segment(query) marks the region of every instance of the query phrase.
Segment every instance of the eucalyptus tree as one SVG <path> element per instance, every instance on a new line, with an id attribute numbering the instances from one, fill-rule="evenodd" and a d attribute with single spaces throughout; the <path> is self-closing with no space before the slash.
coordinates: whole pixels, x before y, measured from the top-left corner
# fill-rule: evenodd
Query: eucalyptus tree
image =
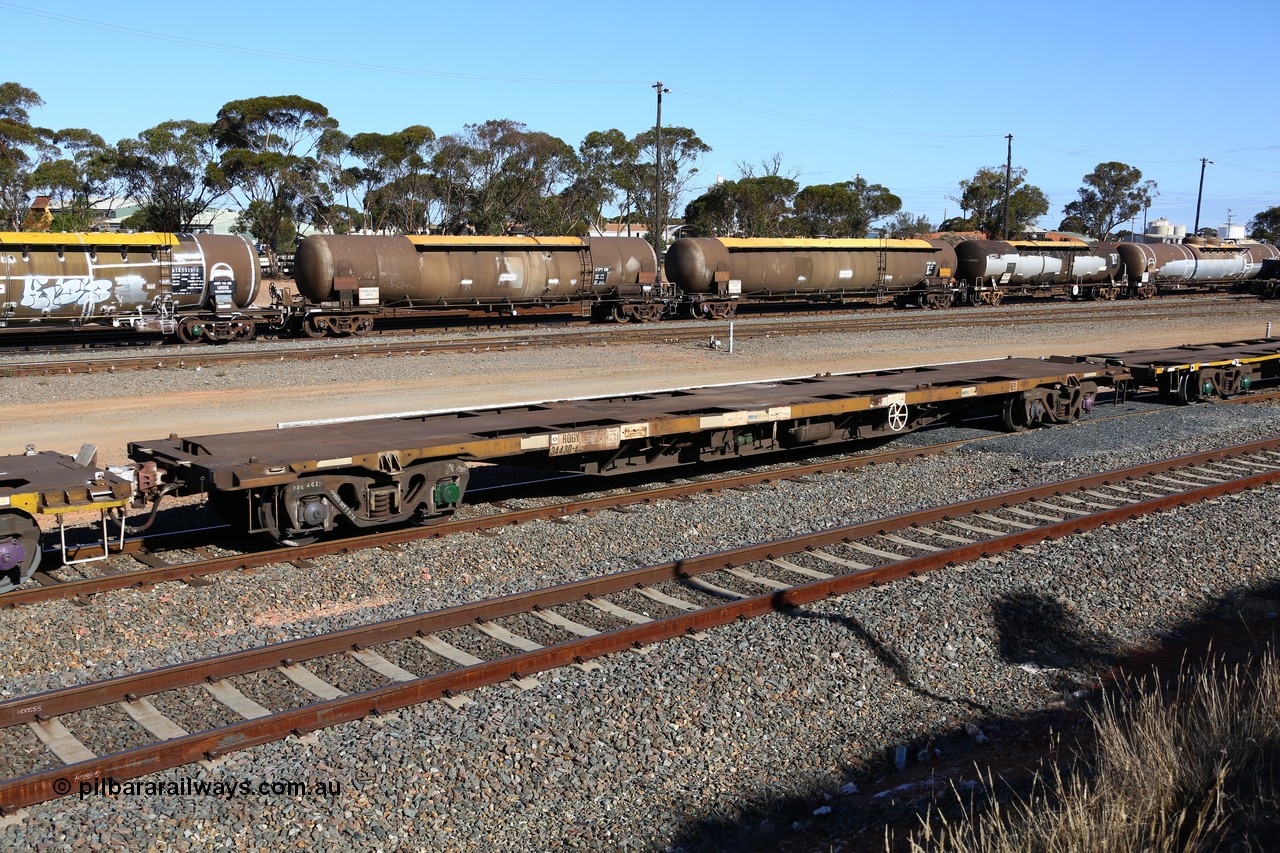
<path id="1" fill-rule="evenodd" d="M 1083 176 L 1084 185 L 1077 190 L 1078 198 L 1064 206 L 1063 211 L 1068 217 L 1075 217 L 1085 225 L 1084 231 L 1102 241 L 1109 240 L 1116 226 L 1131 219 L 1150 205 L 1158 193 L 1155 181 L 1142 182 L 1142 171 L 1121 162 L 1111 161 L 1098 164 L 1092 172 Z"/>
<path id="2" fill-rule="evenodd" d="M 78 231 L 90 230 L 99 223 L 102 205 L 117 197 L 123 191 L 123 183 L 116 171 L 117 150 L 97 134 L 85 128 L 68 128 L 49 134 L 49 140 L 56 152 L 55 157 L 40 163 L 31 173 L 30 185 L 33 189 L 48 194 L 59 211 L 54 217 L 53 226 L 55 230 Z"/>
<path id="3" fill-rule="evenodd" d="M 200 224 L 201 217 L 220 200 L 227 196 L 232 188 L 219 163 L 218 148 L 213 137 L 211 124 L 188 120 L 165 121 L 140 133 L 137 138 L 122 139 L 117 145 L 117 173 L 123 182 L 125 194 L 141 204 L 134 223 L 140 228 L 159 231 L 187 231 Z"/>
<path id="4" fill-rule="evenodd" d="M 365 230 L 407 233 L 425 232 L 430 226 L 430 211 L 434 183 L 430 165 L 436 149 L 436 135 L 429 126 L 414 125 L 397 132 L 388 134 L 360 133 L 350 137 L 346 151 L 361 163 L 346 170 L 352 185 L 360 188 L 361 228 Z"/>
<path id="5" fill-rule="evenodd" d="M 29 110 L 42 106 L 44 102 L 36 92 L 15 82 L 0 83 L 0 229 L 15 231 L 19 229 L 29 213 L 32 171 L 44 160 L 55 156 L 57 152 L 50 143 L 51 131 L 32 125 Z"/>
<path id="6" fill-rule="evenodd" d="M 1006 186 L 1006 169 L 1002 167 L 983 167 L 978 170 L 972 178 L 959 181 L 960 195 L 951 198 L 959 203 L 966 217 L 977 230 L 984 231 L 993 238 L 1000 238 L 1005 229 L 1006 213 L 1004 201 Z M 1048 199 L 1040 188 L 1026 182 L 1026 168 L 1016 167 L 1009 172 L 1008 221 L 1009 238 L 1024 230 L 1049 210 Z"/>
<path id="7" fill-rule="evenodd" d="M 873 223 L 898 212 L 902 205 L 902 200 L 883 185 L 873 184 L 859 175 L 852 180 L 830 184 L 805 186 L 796 194 L 794 204 L 796 230 L 806 237 L 861 238 L 867 235 Z"/>
<path id="8" fill-rule="evenodd" d="M 308 218 L 327 203 L 330 191 L 324 180 L 324 167 L 345 140 L 338 131 L 338 123 L 323 105 L 296 95 L 258 97 L 230 102 L 222 107 L 213 124 L 212 134 L 221 154 L 219 164 L 227 180 L 241 193 L 247 202 L 237 227 L 265 245 L 275 266 L 274 252 L 285 247 L 285 239 L 292 239 L 294 218 Z"/>
<path id="9" fill-rule="evenodd" d="M 694 177 L 698 174 L 701 158 L 712 149 L 690 128 L 674 126 L 662 128 L 661 187 L 658 182 L 657 157 L 657 127 L 651 128 L 637 135 L 631 140 L 637 152 L 637 157 L 630 169 L 630 180 L 635 187 L 637 212 L 642 221 L 652 223 L 657 221 L 656 212 L 660 210 L 664 222 L 671 219 Z M 654 233 L 649 237 L 660 255 L 663 249 L 662 235 Z"/>
<path id="10" fill-rule="evenodd" d="M 432 164 L 435 180 L 434 200 L 444 229 L 452 233 L 503 234 L 517 227 L 539 232 L 562 230 L 567 216 L 558 195 L 571 184 L 578 167 L 574 149 L 555 136 L 528 129 L 524 123 L 503 119 L 465 126 L 462 132 L 440 138 Z"/>

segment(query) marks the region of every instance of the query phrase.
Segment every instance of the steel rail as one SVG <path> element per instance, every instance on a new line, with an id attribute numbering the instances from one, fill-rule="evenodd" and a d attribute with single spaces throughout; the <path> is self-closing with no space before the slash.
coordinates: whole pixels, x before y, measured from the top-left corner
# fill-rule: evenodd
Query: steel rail
<path id="1" fill-rule="evenodd" d="M 0 812 L 6 813 L 71 792 L 73 782 L 103 778 L 128 779 L 257 745 L 528 675 L 744 619 L 785 610 L 837 595 L 1175 507 L 1280 482 L 1280 468 L 1129 504 L 816 581 L 549 646 L 241 722 L 55 768 L 0 783 Z M 1280 448 L 1280 439 L 1200 453 L 946 506 L 691 558 L 365 626 L 21 698 L 0 703 L 0 725 L 9 726 L 251 672 L 517 614 L 644 585 L 680 579 L 891 531 L 1219 460 Z"/>
<path id="2" fill-rule="evenodd" d="M 71 580 L 21 588 L 0 595 L 0 610 L 51 600 L 88 596 L 112 590 L 143 587 L 201 576 L 401 544 L 469 532 L 477 532 L 541 520 L 595 512 L 826 473 L 941 454 L 956 447 L 990 438 L 986 436 L 794 466 L 784 469 L 733 475 L 695 482 L 640 488 L 625 494 L 572 500 L 464 519 L 454 519 L 423 527 L 377 532 L 299 546 L 280 547 L 246 554 L 212 558 L 188 563 L 126 571 L 100 577 Z M 93 552 L 89 547 L 71 552 L 73 559 Z"/>
<path id="3" fill-rule="evenodd" d="M 447 521 L 425 527 L 365 534 L 342 539 L 170 565 L 121 571 L 103 576 L 70 580 L 47 579 L 42 585 L 26 587 L 0 594 L 0 610 L 46 601 L 87 597 L 114 590 L 149 587 L 160 583 L 186 580 L 214 574 L 386 546 L 392 546 L 467 532 L 480 532 L 529 522 L 616 509 L 623 507 L 781 481 L 940 454 L 960 446 L 1006 437 L 1006 432 L 841 459 L 789 466 L 782 469 L 725 476 L 689 483 L 633 489 L 630 493 L 552 503 L 537 507 Z M 1280 399 L 1280 390 L 1209 402 L 1234 404 L 1266 402 Z M 103 554 L 101 546 L 78 546 L 68 551 L 72 559 Z M 146 552 L 148 540 L 130 539 L 121 553 Z M 1155 412 L 1139 412 L 1093 418 L 1083 423 L 1098 424 L 1112 419 L 1148 415 Z M 160 534 L 185 541 L 190 532 Z M 190 549 L 192 545 L 177 545 L 172 550 Z"/>
<path id="4" fill-rule="evenodd" d="M 719 323 L 702 326 L 667 326 L 611 327 L 596 331 L 565 331 L 411 342 L 336 344 L 229 351 L 187 348 L 177 352 L 161 354 L 106 356 L 100 358 L 10 362 L 0 365 L 0 377 L 67 375 L 141 369 L 178 369 L 205 368 L 217 365 L 370 358 L 455 352 L 479 352 L 571 346 L 607 346 L 623 344 L 675 343 L 709 338 L 724 328 Z M 734 330 L 738 339 L 807 334 L 840 333 L 859 331 L 903 331 L 943 327 L 954 324 L 944 316 L 931 311 L 927 316 L 892 319 L 868 318 L 793 320 L 774 323 L 739 323 Z M 1012 320 L 1025 321 L 1035 318 L 1035 310 L 1012 315 L 983 314 L 969 320 L 968 325 L 1006 325 Z M 1068 309 L 1050 310 L 1040 309 L 1039 313 L 1063 322 L 1093 319 L 1096 311 L 1075 307 Z M 1185 312 L 1166 311 L 1141 314 L 1144 319 L 1166 319 L 1185 316 Z M 1196 316 L 1228 315 L 1237 312 L 1218 310 Z"/>

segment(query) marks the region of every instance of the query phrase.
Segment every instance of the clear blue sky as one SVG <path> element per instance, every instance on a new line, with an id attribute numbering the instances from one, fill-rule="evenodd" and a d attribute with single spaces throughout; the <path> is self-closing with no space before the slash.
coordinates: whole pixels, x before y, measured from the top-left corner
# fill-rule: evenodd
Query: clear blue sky
<path id="1" fill-rule="evenodd" d="M 934 221 L 958 213 L 957 183 L 983 166 L 1004 166 L 1007 132 L 1014 135 L 1013 159 L 1051 199 L 1044 226 L 1055 227 L 1085 174 L 1101 161 L 1119 160 L 1140 168 L 1161 190 L 1149 214 L 1192 225 L 1202 156 L 1208 158 L 1201 226 L 1243 221 L 1280 201 L 1280 125 L 1269 46 L 1280 27 L 1275 0 L 1210 3 L 860 2 L 523 3 L 505 2 L 91 2 L 0 2 L 5 42 L 3 77 L 34 89 L 46 102 L 31 118 L 45 128 L 87 127 L 114 143 L 170 118 L 211 121 L 224 102 L 261 95 L 298 94 L 324 104 L 346 132 L 388 132 L 423 123 L 443 135 L 489 119 L 511 118 L 577 146 L 588 131 L 617 127 L 631 136 L 653 125 L 657 79 L 672 89 L 663 102 L 663 124 L 691 126 L 712 149 L 694 182 L 695 194 L 716 178 L 779 152 L 803 185 L 863 176 L 898 193 L 907 209 Z"/>

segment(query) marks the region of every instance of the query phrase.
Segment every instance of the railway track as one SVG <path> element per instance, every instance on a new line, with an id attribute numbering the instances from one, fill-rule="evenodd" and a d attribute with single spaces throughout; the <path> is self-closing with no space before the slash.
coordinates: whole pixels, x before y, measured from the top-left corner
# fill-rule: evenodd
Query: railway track
<path id="1" fill-rule="evenodd" d="M 227 526 L 209 527 L 125 539 L 123 547 L 112 549 L 111 555 L 131 555 L 137 567 L 124 569 L 114 564 L 97 576 L 67 579 L 57 577 L 58 566 L 39 571 L 30 585 L 0 594 L 0 610 L 46 601 L 70 599 L 85 601 L 97 594 L 121 589 L 142 588 L 176 580 L 196 585 L 219 573 L 253 569 L 279 563 L 290 563 L 300 568 L 312 568 L 311 559 L 377 548 L 394 551 L 406 543 L 462 533 L 491 531 L 513 525 L 605 511 L 625 511 L 628 506 L 683 499 L 693 495 L 753 486 L 941 454 L 961 446 L 1006 436 L 1001 433 L 808 463 L 788 464 L 746 473 L 717 475 L 679 484 L 636 486 L 623 493 L 540 503 L 537 507 L 507 510 L 502 497 L 487 504 L 499 510 L 425 526 L 382 531 L 303 545 L 218 556 L 211 553 L 208 533 L 229 530 Z M 1280 391 L 1272 390 L 1215 402 L 1219 404 L 1263 403 L 1280 399 Z M 104 556 L 101 545 L 69 546 L 67 558 L 75 560 Z M 1144 417 L 1156 412 L 1140 411 L 1091 418 L 1087 423 L 1096 424 L 1119 418 Z M 172 555 L 193 553 L 200 559 L 171 562 Z"/>
<path id="2" fill-rule="evenodd" d="M 525 690 L 536 688 L 536 673 L 564 666 L 595 667 L 594 659 L 746 619 L 797 608 L 811 602 L 1211 498 L 1280 483 L 1280 438 L 1190 455 L 857 524 L 772 541 L 265 646 L 0 702 L 0 729 L 28 728 L 57 761 L 25 775 L 0 781 L 0 812 L 11 814 L 25 806 L 84 791 L 97 780 L 125 781 L 167 768 L 217 760 L 230 752 L 437 699 L 459 706 L 468 702 L 467 691 L 504 682 Z M 75 735 L 73 715 L 100 714 L 112 709 L 123 711 L 146 736 L 145 743 L 103 756 Z M 215 704 L 232 723 L 191 733 L 157 709 L 157 697 L 177 693 L 186 700 Z M 238 688 L 235 678 L 269 672 L 287 679 L 306 699 L 287 708 L 267 709 Z M 329 658 L 353 663 L 376 676 L 382 686 L 351 693 L 315 674 Z M 477 638 L 498 651 L 485 659 L 462 650 Z"/>
<path id="3" fill-rule="evenodd" d="M 725 323 L 591 327 L 577 330 L 534 331 L 497 335 L 490 334 L 423 341 L 368 342 L 302 342 L 285 346 L 259 346 L 236 350 L 197 346 L 165 349 L 141 355 L 112 353 L 88 358 L 11 361 L 0 365 L 0 377 L 95 373 L 143 369 L 193 369 L 220 365 L 332 359 L 350 359 L 465 352 L 489 352 L 552 347 L 666 343 L 673 344 L 702 341 L 725 335 Z M 733 327 L 736 338 L 755 338 L 828 333 L 915 331 L 952 326 L 958 316 L 947 312 L 894 313 L 886 316 L 739 322 Z M 1066 322 L 1099 319 L 1122 319 L 1139 314 L 1145 320 L 1178 318 L 1184 312 L 1166 304 L 1135 303 L 1131 310 L 1119 314 L 1113 305 L 1086 304 L 1031 308 L 1016 305 L 1014 310 L 973 311 L 963 315 L 967 327 L 1007 325 L 1011 323 Z M 1226 305 L 1202 310 L 1198 317 L 1228 316 L 1239 313 Z"/>

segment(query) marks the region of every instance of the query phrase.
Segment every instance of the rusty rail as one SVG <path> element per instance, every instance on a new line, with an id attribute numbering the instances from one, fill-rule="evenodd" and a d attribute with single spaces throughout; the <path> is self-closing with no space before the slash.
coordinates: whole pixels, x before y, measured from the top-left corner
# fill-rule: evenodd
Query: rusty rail
<path id="1" fill-rule="evenodd" d="M 139 369 L 185 369 L 220 365 L 332 359 L 354 359 L 455 352 L 480 352 L 549 347 L 688 342 L 705 339 L 722 328 L 722 322 L 699 325 L 611 326 L 595 330 L 526 333 L 498 336 L 462 338 L 422 342 L 360 343 L 328 343 L 231 351 L 193 347 L 144 355 L 105 356 L 100 358 L 35 361 L 16 361 L 0 365 L 0 377 L 94 373 Z M 953 322 L 949 315 L 932 312 L 921 316 L 897 316 L 887 321 L 883 318 L 808 319 L 765 323 L 739 323 L 734 330 L 738 339 L 804 334 L 839 333 L 859 331 L 898 331 L 945 327 Z M 1093 318 L 1102 306 L 1073 306 L 1054 309 L 1031 309 L 1017 313 L 1018 320 L 1028 320 L 1040 315 L 1065 322 Z M 967 325 L 1005 325 L 1011 320 L 1008 311 L 965 314 Z M 1144 318 L 1155 319 L 1183 317 L 1186 313 L 1168 308 L 1161 313 L 1142 314 Z M 1199 316 L 1235 314 L 1224 309 Z"/>
<path id="2" fill-rule="evenodd" d="M 47 770 L 0 783 L 0 811 L 7 812 L 71 792 L 74 782 L 99 778 L 127 779 L 337 724 L 494 684 L 685 634 L 794 607 L 839 594 L 1203 500 L 1280 482 L 1280 438 L 1082 477 L 985 498 L 686 559 L 292 641 L 1 702 L 0 726 L 11 726 L 210 681 L 414 637 L 663 582 L 688 581 L 700 575 L 967 516 L 1055 498 L 1178 471 L 1194 480 L 1213 479 L 1222 481 L 1146 499 L 856 571 L 749 596 L 641 624 L 571 640 L 249 720 Z M 1194 474 L 1197 466 L 1252 457 L 1251 474 L 1222 480 L 1222 471 Z"/>

